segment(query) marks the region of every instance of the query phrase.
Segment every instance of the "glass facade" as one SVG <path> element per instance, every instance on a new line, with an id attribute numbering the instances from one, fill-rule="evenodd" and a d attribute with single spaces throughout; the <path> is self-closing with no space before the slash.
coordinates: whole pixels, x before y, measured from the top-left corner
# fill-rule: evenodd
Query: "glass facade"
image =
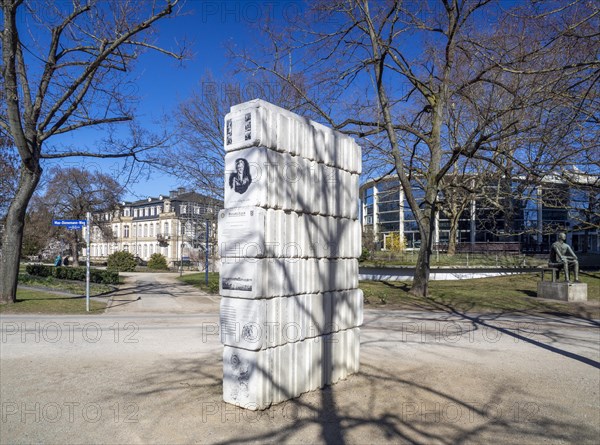
<path id="1" fill-rule="evenodd" d="M 519 242 L 522 250 L 544 251 L 552 244 L 557 231 L 574 232 L 571 236 L 575 248 L 584 245 L 587 252 L 598 248 L 598 230 L 593 231 L 593 236 L 582 236 L 577 230 L 577 218 L 599 218 L 600 193 L 595 189 L 576 189 L 558 181 L 548 181 L 539 186 L 529 186 L 521 181 L 501 181 L 482 186 L 482 195 L 471 198 L 463 204 L 456 231 L 456 243 L 469 243 Z M 362 211 L 361 215 L 363 227 L 371 225 L 381 247 L 385 236 L 391 232 L 400 233 L 404 238 L 408 249 L 420 248 L 420 236 L 416 219 L 401 189 L 398 179 L 391 176 L 364 184 L 361 188 Z M 441 211 L 437 215 L 435 242 L 447 246 L 451 235 L 451 219 Z M 419 205 L 424 201 L 424 192 L 415 182 L 413 192 Z"/>

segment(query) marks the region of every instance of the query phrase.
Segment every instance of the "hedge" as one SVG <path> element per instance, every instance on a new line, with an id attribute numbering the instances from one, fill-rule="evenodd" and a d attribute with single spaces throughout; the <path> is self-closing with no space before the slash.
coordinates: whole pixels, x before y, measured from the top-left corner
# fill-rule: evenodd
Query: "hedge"
<path id="1" fill-rule="evenodd" d="M 45 277 L 51 276 L 58 279 L 81 281 L 86 281 L 86 267 L 65 267 L 61 266 L 57 267 L 53 266 L 38 264 L 26 265 L 26 271 L 29 275 Z M 119 273 L 112 271 L 96 269 L 90 269 L 90 282 L 104 284 L 119 284 Z"/>

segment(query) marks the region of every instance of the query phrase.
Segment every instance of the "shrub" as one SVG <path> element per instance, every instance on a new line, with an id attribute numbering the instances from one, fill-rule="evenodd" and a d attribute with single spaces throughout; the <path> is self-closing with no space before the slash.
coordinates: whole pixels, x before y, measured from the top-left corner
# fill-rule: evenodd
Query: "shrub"
<path id="1" fill-rule="evenodd" d="M 72 280 L 79 281 L 85 281 L 86 277 L 86 269 L 83 267 L 53 267 L 53 276 L 58 279 Z"/>
<path id="2" fill-rule="evenodd" d="M 27 274 L 37 276 L 44 277 L 53 276 L 53 267 L 51 266 L 40 264 L 31 264 L 26 266 L 26 270 Z"/>
<path id="3" fill-rule="evenodd" d="M 406 241 L 403 235 L 401 237 L 399 232 L 393 232 L 388 234 L 388 235 L 384 237 L 384 243 L 385 249 L 393 253 L 399 253 L 404 251 L 406 247 Z"/>
<path id="4" fill-rule="evenodd" d="M 358 260 L 359 262 L 363 262 L 369 260 L 371 255 L 370 251 L 367 249 L 363 247 L 362 252 Z"/>
<path id="5" fill-rule="evenodd" d="M 33 276 L 48 277 L 53 277 L 59 279 L 79 281 L 86 281 L 86 267 L 65 267 L 61 266 L 57 267 L 46 265 L 34 264 L 32 265 L 26 265 L 26 273 Z M 90 269 L 90 282 L 104 284 L 119 284 L 119 276 L 118 272 L 105 270 Z"/>
<path id="6" fill-rule="evenodd" d="M 105 270 L 91 269 L 90 272 L 90 282 L 98 283 L 103 284 L 119 284 L 119 273 L 116 271 Z"/>
<path id="7" fill-rule="evenodd" d="M 147 264 L 147 265 L 149 269 L 158 270 L 167 270 L 168 268 L 166 259 L 162 254 L 158 253 L 155 253 L 151 255 L 150 259 Z"/>
<path id="8" fill-rule="evenodd" d="M 107 269 L 111 271 L 121 272 L 134 271 L 136 266 L 136 262 L 134 257 L 132 253 L 123 251 L 118 251 L 108 256 Z"/>

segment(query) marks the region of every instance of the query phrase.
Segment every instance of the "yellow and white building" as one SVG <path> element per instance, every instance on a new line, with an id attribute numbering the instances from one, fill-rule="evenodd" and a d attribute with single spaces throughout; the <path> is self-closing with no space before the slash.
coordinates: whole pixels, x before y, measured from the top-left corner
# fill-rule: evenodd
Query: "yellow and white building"
<path id="1" fill-rule="evenodd" d="M 168 265 L 172 266 L 182 261 L 198 262 L 204 255 L 206 244 L 206 225 L 209 230 L 209 251 L 214 251 L 216 244 L 216 223 L 219 209 L 223 207 L 221 201 L 179 188 L 175 191 L 171 191 L 168 196 L 150 197 L 146 199 L 133 202 L 123 202 L 113 211 L 94 215 L 90 240 L 91 262 L 105 262 L 109 255 L 117 251 L 127 251 L 144 261 L 148 260 L 153 253 L 160 253 L 167 258 Z M 88 256 L 84 247 L 82 256 Z M 87 235 L 84 228 L 84 240 Z"/>

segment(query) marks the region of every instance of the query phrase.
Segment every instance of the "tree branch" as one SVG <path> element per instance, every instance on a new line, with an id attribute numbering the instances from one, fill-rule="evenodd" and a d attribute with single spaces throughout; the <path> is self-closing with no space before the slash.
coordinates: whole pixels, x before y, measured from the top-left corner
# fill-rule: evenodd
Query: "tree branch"
<path id="1" fill-rule="evenodd" d="M 39 127 L 38 131 L 43 132 L 55 115 L 66 102 L 79 88 L 84 82 L 88 81 L 88 87 L 101 64 L 123 44 L 133 36 L 150 27 L 154 22 L 167 15 L 171 14 L 173 6 L 178 2 L 176 0 L 169 4 L 162 10 L 146 20 L 138 24 L 118 38 L 110 42 L 104 40 L 100 47 L 100 53 L 81 74 L 69 87 L 60 98 L 56 101 Z M 75 109 L 71 106 L 58 121 L 65 123 Z M 45 138 L 52 135 L 52 130 L 44 134 Z M 80 98 L 84 97 L 81 94 Z"/>
<path id="2" fill-rule="evenodd" d="M 99 119 L 95 119 L 86 121 L 82 121 L 59 129 L 53 132 L 52 135 L 58 134 L 62 134 L 73 131 L 80 128 L 102 124 L 122 122 L 132 121 L 132 117 L 128 116 L 121 116 L 123 117 L 118 117 Z"/>

